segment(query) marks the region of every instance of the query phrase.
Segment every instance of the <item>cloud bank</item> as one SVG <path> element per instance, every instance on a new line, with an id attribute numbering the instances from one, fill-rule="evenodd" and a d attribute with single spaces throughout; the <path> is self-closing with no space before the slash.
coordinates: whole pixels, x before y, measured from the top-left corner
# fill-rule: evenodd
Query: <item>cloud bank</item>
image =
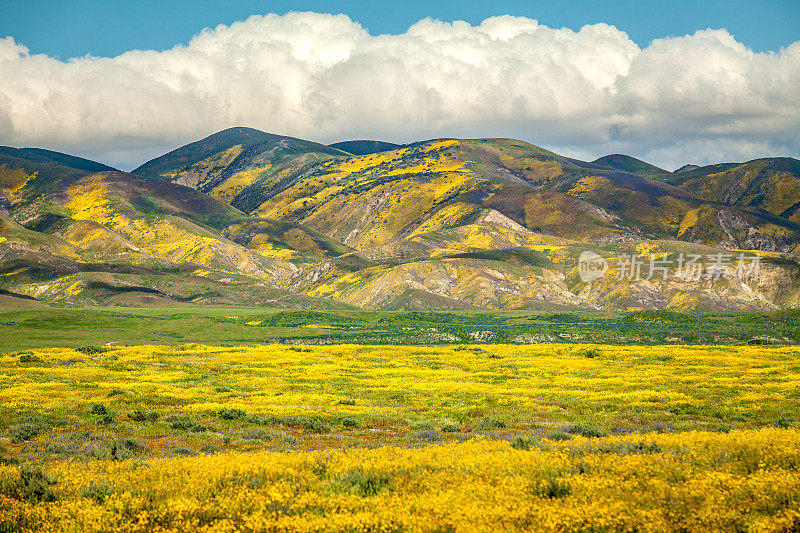
<path id="1" fill-rule="evenodd" d="M 347 16 L 291 12 L 286 15 L 253 16 L 241 22 L 202 31 L 187 44 L 164 51 L 130 51 L 113 58 L 85 57 L 64 61 L 44 55 L 32 55 L 11 37 L 0 40 L 0 144 L 43 146 L 92 156 L 130 169 L 147 158 L 227 127 L 239 125 L 325 142 L 357 138 L 375 138 L 401 142 L 435 137 L 512 136 L 577 156 L 593 157 L 620 150 L 668 167 L 694 163 L 744 160 L 767 155 L 800 155 L 800 40 L 774 53 L 754 53 L 724 30 L 704 30 L 688 36 L 658 39 L 642 50 L 621 30 L 606 24 L 586 25 L 579 32 L 542 26 L 532 19 L 508 16 L 488 18 L 476 27 L 464 22 L 419 21 L 404 34 L 374 36 Z"/>

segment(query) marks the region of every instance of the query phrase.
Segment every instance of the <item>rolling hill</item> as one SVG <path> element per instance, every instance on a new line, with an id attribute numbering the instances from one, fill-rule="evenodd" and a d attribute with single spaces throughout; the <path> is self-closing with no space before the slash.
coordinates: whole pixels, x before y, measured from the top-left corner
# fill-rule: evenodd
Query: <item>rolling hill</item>
<path id="1" fill-rule="evenodd" d="M 592 162 L 594 164 L 608 167 L 613 169 L 638 175 L 642 177 L 653 179 L 662 179 L 669 175 L 669 172 L 646 162 L 623 154 L 612 154 L 597 159 Z"/>
<path id="2" fill-rule="evenodd" d="M 263 304 L 310 307 L 419 308 L 593 308 L 758 309 L 800 306 L 800 235 L 793 181 L 798 176 L 796 159 L 782 158 L 698 168 L 672 173 L 619 153 L 585 163 L 515 139 L 439 139 L 400 146 L 378 141 L 348 141 L 330 146 L 246 128 L 231 128 L 175 150 L 126 173 L 56 152 L 0 149 L 0 290 L 65 305 L 143 303 L 154 305 L 205 303 Z M 682 257 L 690 253 L 706 258 L 743 253 L 760 258 L 761 276 L 753 281 L 715 275 L 707 264 L 695 282 L 672 278 L 629 281 L 620 275 L 619 254 L 660 255 L 676 270 Z M 602 278 L 584 283 L 577 274 L 580 253 L 589 249 L 607 259 L 610 268 Z"/>
<path id="3" fill-rule="evenodd" d="M 677 173 L 665 180 L 700 197 L 726 204 L 756 208 L 800 224 L 800 161 L 791 157 L 760 159 L 736 165 L 715 165 L 708 167 L 702 167 L 686 172 Z"/>
<path id="4" fill-rule="evenodd" d="M 282 178 L 295 169 L 309 167 L 332 157 L 349 157 L 348 153 L 322 144 L 290 137 L 271 134 L 248 128 L 237 127 L 225 130 L 175 150 L 146 163 L 131 172 L 136 175 L 168 181 L 192 187 L 249 212 L 253 202 L 251 189 L 253 184 L 282 183 Z"/>
<path id="5" fill-rule="evenodd" d="M 402 145 L 382 141 L 370 140 L 353 140 L 351 141 L 345 141 L 334 143 L 329 146 L 357 156 L 399 149 Z"/>

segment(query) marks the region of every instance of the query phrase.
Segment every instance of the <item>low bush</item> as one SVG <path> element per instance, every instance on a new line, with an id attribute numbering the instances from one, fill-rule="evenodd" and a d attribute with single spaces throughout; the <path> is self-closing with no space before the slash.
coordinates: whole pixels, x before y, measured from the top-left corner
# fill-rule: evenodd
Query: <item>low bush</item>
<path id="1" fill-rule="evenodd" d="M 84 498 L 87 498 L 92 500 L 99 504 L 103 504 L 109 496 L 114 493 L 114 488 L 106 483 L 102 482 L 97 483 L 93 480 L 88 487 L 84 489 L 82 494 Z"/>
<path id="2" fill-rule="evenodd" d="M 330 428 L 324 423 L 320 420 L 315 418 L 310 418 L 304 420 L 302 424 L 303 429 L 311 433 L 315 433 L 319 434 L 329 432 Z"/>
<path id="3" fill-rule="evenodd" d="M 108 348 L 91 345 L 88 345 L 79 347 L 75 348 L 75 350 L 86 355 L 95 355 L 107 352 Z"/>
<path id="4" fill-rule="evenodd" d="M 227 420 L 235 420 L 244 419 L 248 416 L 243 410 L 235 408 L 230 409 L 226 408 L 223 408 L 218 411 L 217 416 L 222 419 Z"/>
<path id="5" fill-rule="evenodd" d="M 19 360 L 20 363 L 39 363 L 44 361 L 41 358 L 35 355 L 28 353 L 24 353 L 20 355 Z"/>
<path id="6" fill-rule="evenodd" d="M 104 404 L 94 403 L 90 405 L 90 414 L 101 415 L 109 414 L 108 408 Z"/>
<path id="7" fill-rule="evenodd" d="M 342 420 L 342 424 L 344 427 L 353 428 L 358 428 L 360 425 L 358 421 L 358 420 L 349 417 Z"/>
<path id="8" fill-rule="evenodd" d="M 572 493 L 572 488 L 568 479 L 554 474 L 551 474 L 542 479 L 535 480 L 532 486 L 532 490 L 535 495 L 540 497 L 553 499 L 565 497 Z"/>
<path id="9" fill-rule="evenodd" d="M 481 420 L 478 426 L 482 429 L 486 429 L 490 430 L 497 429 L 501 429 L 506 427 L 506 423 L 501 420 L 493 418 L 486 417 Z"/>
<path id="10" fill-rule="evenodd" d="M 157 420 L 160 416 L 157 411 L 146 411 L 139 409 L 137 409 L 128 414 L 128 415 L 131 420 L 138 422 L 145 422 L 147 421 L 152 422 Z"/>
<path id="11" fill-rule="evenodd" d="M 566 432 L 573 435 L 579 435 L 585 437 L 600 437 L 604 436 L 608 433 L 594 425 L 589 425 L 578 423 L 570 426 L 565 429 Z"/>
<path id="12" fill-rule="evenodd" d="M 442 436 L 440 432 L 432 428 L 424 429 L 418 430 L 412 433 L 411 438 L 414 440 L 422 442 L 431 443 L 437 442 L 442 440 Z"/>
<path id="13" fill-rule="evenodd" d="M 32 440 L 45 430 L 49 429 L 49 426 L 43 423 L 25 423 L 12 427 L 9 431 L 10 440 L 14 443 L 19 443 Z"/>
<path id="14" fill-rule="evenodd" d="M 106 425 L 111 424 L 114 420 L 114 416 L 110 413 L 104 413 L 106 414 L 101 414 L 96 416 L 95 420 L 97 424 L 102 425 Z"/>
<path id="15" fill-rule="evenodd" d="M 563 441 L 568 440 L 572 438 L 572 434 L 568 433 L 564 431 L 555 431 L 547 434 L 546 438 L 550 440 L 557 441 Z"/>
<path id="16" fill-rule="evenodd" d="M 352 492 L 365 497 L 375 496 L 389 487 L 393 478 L 387 473 L 382 472 L 368 471 L 360 468 L 356 468 L 349 471 L 334 481 L 333 486 L 336 492 Z"/>
<path id="17" fill-rule="evenodd" d="M 195 421 L 190 417 L 182 415 L 172 415 L 167 419 L 172 429 L 182 430 L 196 432 L 206 432 L 207 427 Z"/>
<path id="18" fill-rule="evenodd" d="M 56 501 L 57 497 L 52 488 L 57 483 L 47 476 L 41 469 L 24 465 L 18 469 L 16 475 L 4 478 L 0 478 L 0 493 L 8 498 L 27 503 L 50 502 Z"/>
<path id="19" fill-rule="evenodd" d="M 177 447 L 170 451 L 169 455 L 173 457 L 192 457 L 197 455 L 197 452 L 191 449 L 184 447 Z"/>
<path id="20" fill-rule="evenodd" d="M 536 439 L 531 437 L 519 435 L 514 437 L 510 444 L 512 448 L 519 450 L 528 451 L 536 443 Z"/>

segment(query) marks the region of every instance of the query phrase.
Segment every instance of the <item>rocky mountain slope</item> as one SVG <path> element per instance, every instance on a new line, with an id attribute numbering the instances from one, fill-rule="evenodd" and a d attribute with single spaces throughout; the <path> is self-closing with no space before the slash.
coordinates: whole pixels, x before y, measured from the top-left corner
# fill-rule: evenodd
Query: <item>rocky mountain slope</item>
<path id="1" fill-rule="evenodd" d="M 584 163 L 514 139 L 440 139 L 401 146 L 371 141 L 325 145 L 245 128 L 233 128 L 180 148 L 125 174 L 87 160 L 52 152 L 0 148 L 0 287 L 5 293 L 65 304 L 110 304 L 239 303 L 313 307 L 418 308 L 643 308 L 720 309 L 794 307 L 800 303 L 800 230 L 795 183 L 800 177 L 797 159 L 780 158 L 670 172 L 620 153 Z M 672 275 L 626 276 L 624 254 L 667 264 Z M 606 261 L 604 274 L 587 282 L 581 275 L 581 254 L 590 251 Z M 700 257 L 699 276 L 690 279 L 676 275 L 690 256 Z M 757 257 L 758 276 L 741 277 L 740 258 L 752 265 Z"/>
<path id="2" fill-rule="evenodd" d="M 746 206 L 760 209 L 796 223 L 800 223 L 800 161 L 786 157 L 760 159 L 736 165 L 713 165 L 671 175 L 664 180 L 703 198 L 729 205 Z"/>

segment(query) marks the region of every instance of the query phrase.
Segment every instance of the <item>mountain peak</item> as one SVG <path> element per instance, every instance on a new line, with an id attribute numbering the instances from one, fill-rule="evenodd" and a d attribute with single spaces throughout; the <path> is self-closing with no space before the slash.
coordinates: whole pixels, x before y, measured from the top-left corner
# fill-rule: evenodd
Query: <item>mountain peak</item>
<path id="1" fill-rule="evenodd" d="M 164 155 L 145 163 L 132 171 L 133 174 L 142 175 L 154 178 L 174 180 L 176 174 L 184 171 L 202 162 L 205 167 L 213 166 L 224 167 L 234 162 L 240 155 L 246 159 L 262 156 L 266 153 L 273 155 L 291 155 L 315 152 L 332 155 L 348 155 L 339 150 L 321 144 L 292 137 L 274 134 L 247 127 L 233 127 L 218 132 L 178 148 Z"/>
<path id="2" fill-rule="evenodd" d="M 601 165 L 626 172 L 649 178 L 656 179 L 660 176 L 668 174 L 668 171 L 639 159 L 623 154 L 610 154 L 592 161 L 593 164 Z"/>
<path id="3" fill-rule="evenodd" d="M 338 149 L 357 156 L 399 149 L 402 145 L 378 140 L 365 140 L 353 140 L 337 142 L 329 145 L 330 147 Z"/>
<path id="4" fill-rule="evenodd" d="M 687 172 L 701 168 L 699 165 L 691 164 L 686 164 L 673 171 L 675 173 Z"/>

